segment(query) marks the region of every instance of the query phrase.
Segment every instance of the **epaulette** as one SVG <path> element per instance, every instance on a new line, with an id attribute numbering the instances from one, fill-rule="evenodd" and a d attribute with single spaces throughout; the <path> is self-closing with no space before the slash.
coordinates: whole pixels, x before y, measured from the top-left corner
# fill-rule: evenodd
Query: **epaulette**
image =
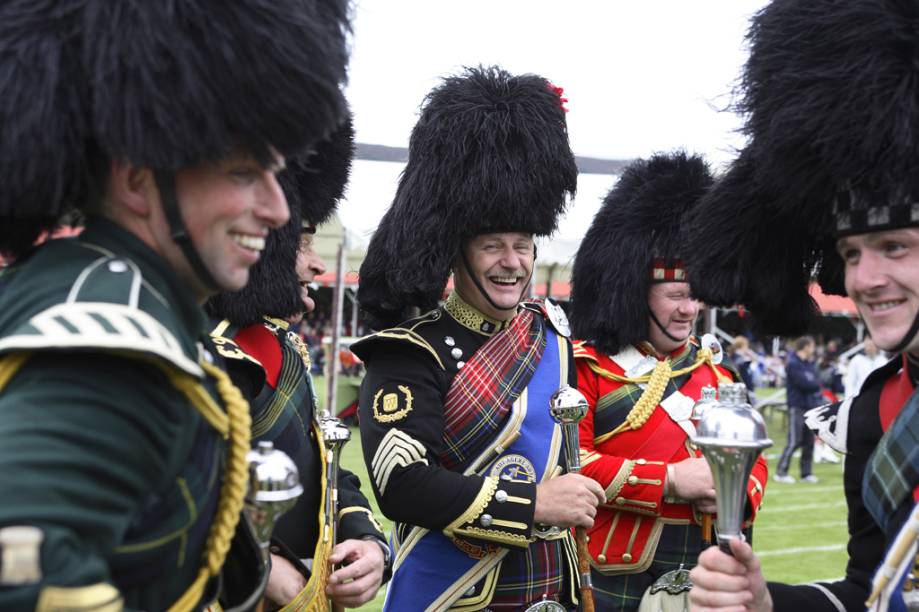
<path id="1" fill-rule="evenodd" d="M 225 319 L 215 326 L 210 335 L 215 350 L 219 356 L 225 359 L 225 369 L 229 372 L 235 383 L 242 388 L 246 388 L 239 377 L 245 377 L 249 382 L 249 388 L 257 391 L 265 385 L 268 375 L 266 367 L 239 345 L 235 338 L 240 329 Z"/>
<path id="2" fill-rule="evenodd" d="M 182 343 L 168 324 L 175 322 L 175 316 L 159 294 L 146 284 L 135 262 L 120 257 L 106 256 L 97 259 L 82 269 L 71 286 L 65 300 L 33 315 L 0 340 L 0 354 L 17 351 L 102 349 L 106 351 L 161 359 L 182 371 L 199 378 L 205 377 L 199 362 L 203 348 L 193 343 Z M 142 293 L 150 311 L 139 308 Z"/>
<path id="3" fill-rule="evenodd" d="M 223 358 L 240 361 L 246 361 L 259 367 L 263 367 L 259 361 L 243 350 L 233 338 L 239 329 L 231 324 L 229 320 L 224 319 L 210 332 L 210 336 L 214 344 L 216 350 Z"/>
<path id="4" fill-rule="evenodd" d="M 442 360 L 432 345 L 417 331 L 419 327 L 440 320 L 443 312 L 439 309 L 435 309 L 423 315 L 406 321 L 395 327 L 382 330 L 366 336 L 350 345 L 350 350 L 363 361 L 368 361 L 379 346 L 395 342 L 409 344 L 420 348 L 433 357 L 435 361 L 442 370 L 446 369 Z"/>
<path id="5" fill-rule="evenodd" d="M 573 342 L 573 355 L 575 359 L 580 359 L 589 360 L 594 362 L 598 362 L 597 356 L 592 352 L 588 348 L 587 342 L 584 340 L 577 340 Z"/>

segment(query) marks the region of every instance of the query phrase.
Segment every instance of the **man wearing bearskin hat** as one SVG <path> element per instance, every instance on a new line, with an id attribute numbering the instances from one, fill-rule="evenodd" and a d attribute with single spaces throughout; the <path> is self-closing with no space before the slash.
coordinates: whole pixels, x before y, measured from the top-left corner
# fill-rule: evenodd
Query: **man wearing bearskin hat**
<path id="1" fill-rule="evenodd" d="M 706 461 L 689 440 L 695 430 L 691 411 L 703 388 L 738 379 L 738 374 L 721 363 L 722 353 L 715 338 L 707 335 L 701 345 L 692 335 L 699 309 L 682 261 L 685 250 L 682 229 L 685 216 L 714 181 L 703 158 L 678 152 L 658 155 L 631 163 L 607 196 L 579 248 L 572 272 L 572 316 L 579 389 L 589 401 L 589 412 L 580 425 L 582 473 L 595 479 L 605 490 L 605 499 L 588 534 L 595 596 L 599 609 L 636 610 L 650 585 L 688 585 L 688 571 L 703 548 L 703 516 L 715 512 L 714 481 Z M 748 519 L 751 523 L 762 500 L 767 472 L 765 461 L 760 457 L 747 484 Z"/>
<path id="2" fill-rule="evenodd" d="M 919 396 L 914 392 L 919 376 L 919 173 L 919 126 L 918 6 L 911 2 L 860 0 L 848 2 L 783 0 L 771 3 L 753 18 L 749 36 L 751 53 L 744 70 L 741 109 L 747 113 L 746 128 L 750 141 L 721 182 L 702 203 L 694 226 L 691 270 L 706 271 L 694 289 L 704 299 L 718 304 L 744 303 L 767 333 L 790 335 L 802 333 L 818 313 L 807 291 L 815 270 L 824 293 L 846 295 L 854 301 L 877 346 L 898 356 L 867 378 L 856 398 L 808 413 L 808 420 L 823 440 L 846 455 L 844 480 L 849 522 L 848 564 L 843 580 L 795 586 L 765 582 L 756 557 L 746 545 L 733 545 L 734 559 L 717 551 L 706 551 L 693 573 L 692 601 L 702 609 L 829 610 L 886 609 L 912 609 L 917 605 L 915 581 L 917 514 L 914 508 L 919 482 Z M 723 218 L 716 229 L 706 220 Z M 731 253 L 731 267 L 720 258 Z"/>
<path id="3" fill-rule="evenodd" d="M 212 333 L 219 354 L 226 358 L 229 373 L 251 406 L 253 442 L 268 440 L 294 460 L 305 487 L 295 506 L 277 521 L 272 539 L 278 551 L 272 555 L 272 569 L 266 596 L 278 606 L 290 605 L 292 609 L 310 609 L 326 598 L 346 607 L 357 607 L 373 598 L 383 580 L 390 549 L 354 474 L 340 469 L 337 490 L 340 508 L 336 518 L 322 516 L 330 486 L 322 487 L 326 458 L 318 407 L 309 369 L 309 355 L 299 335 L 289 328 L 315 307 L 306 287 L 326 267 L 311 245 L 317 227 L 331 216 L 347 184 L 353 153 L 353 127 L 350 118 L 326 141 L 320 144 L 312 155 L 305 154 L 287 160 L 286 169 L 278 176 L 292 213 L 286 225 L 269 233 L 263 256 L 251 270 L 249 283 L 240 291 L 211 297 L 205 309 L 220 322 Z M 333 550 L 331 541 L 319 536 L 326 519 L 339 521 L 337 532 L 340 542 Z M 324 568 L 345 561 L 349 564 L 329 575 Z"/>
<path id="4" fill-rule="evenodd" d="M 222 370 L 216 368 L 202 304 L 210 294 L 242 289 L 270 231 L 288 221 L 287 205 L 275 175 L 285 159 L 321 141 L 341 120 L 346 109 L 339 89 L 346 72 L 347 5 L 336 0 L 277 3 L 249 0 L 220 3 L 181 0 L 174 2 L 6 2 L 0 9 L 0 177 L 0 251 L 16 260 L 5 273 L 0 308 L 0 608 L 6 610 L 196 610 L 219 600 L 227 608 L 257 601 L 263 569 L 256 545 L 239 517 L 246 489 L 250 426 L 248 406 Z M 33 249 L 36 238 L 71 207 L 89 215 L 85 231 L 77 238 L 51 240 Z"/>
<path id="5" fill-rule="evenodd" d="M 359 299 L 378 332 L 351 346 L 368 365 L 360 396 L 360 417 L 364 456 L 382 512 L 394 520 L 395 571 L 387 593 L 386 610 L 455 609 L 523 610 L 534 604 L 564 611 L 574 604 L 576 582 L 569 525 L 589 526 L 603 492 L 593 481 L 576 474 L 560 475 L 561 432 L 549 414 L 549 398 L 560 386 L 575 382 L 565 319 L 555 305 L 527 301 L 534 265 L 534 235 L 550 235 L 576 186 L 577 168 L 569 146 L 561 91 L 537 75 L 512 75 L 497 67 L 478 67 L 448 78 L 428 95 L 411 137 L 408 162 L 394 200 L 374 236 L 361 271 Z M 452 270 L 455 288 L 441 307 L 437 306 Z M 410 307 L 420 307 L 425 315 L 405 320 Z"/>

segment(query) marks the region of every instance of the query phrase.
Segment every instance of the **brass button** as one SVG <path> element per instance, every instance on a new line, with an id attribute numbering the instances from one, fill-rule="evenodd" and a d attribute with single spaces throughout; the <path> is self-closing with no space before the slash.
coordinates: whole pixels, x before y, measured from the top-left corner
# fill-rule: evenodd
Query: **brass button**
<path id="1" fill-rule="evenodd" d="M 605 555 L 601 554 L 597 556 L 597 559 L 598 563 L 603 564 L 605 564 L 607 560 L 607 558 Z"/>
<path id="2" fill-rule="evenodd" d="M 638 482 L 638 477 L 633 475 L 628 478 L 628 484 L 633 486 L 637 484 Z"/>
<path id="3" fill-rule="evenodd" d="M 622 561 L 626 563 L 630 563 L 632 560 L 632 555 L 628 553 L 624 553 L 622 556 Z"/>
<path id="4" fill-rule="evenodd" d="M 620 496 L 615 499 L 615 503 L 618 505 L 624 505 L 626 501 L 624 497 Z"/>

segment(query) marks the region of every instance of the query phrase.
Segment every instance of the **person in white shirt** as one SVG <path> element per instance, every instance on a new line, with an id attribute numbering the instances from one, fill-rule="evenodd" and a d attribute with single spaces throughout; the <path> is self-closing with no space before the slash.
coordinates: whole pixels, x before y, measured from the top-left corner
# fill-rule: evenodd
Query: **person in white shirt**
<path id="1" fill-rule="evenodd" d="M 860 353 L 853 356 L 849 362 L 844 380 L 845 394 L 846 397 L 851 397 L 857 394 L 865 380 L 871 372 L 885 364 L 888 361 L 884 354 L 880 352 L 876 344 L 870 337 L 866 337 L 864 341 L 864 354 Z"/>

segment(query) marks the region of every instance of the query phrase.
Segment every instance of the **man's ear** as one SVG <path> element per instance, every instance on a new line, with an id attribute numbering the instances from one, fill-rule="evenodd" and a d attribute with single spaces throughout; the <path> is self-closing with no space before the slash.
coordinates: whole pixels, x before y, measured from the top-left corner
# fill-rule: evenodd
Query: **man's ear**
<path id="1" fill-rule="evenodd" d="M 156 192 L 153 172 L 148 168 L 135 166 L 123 161 L 112 160 L 110 172 L 110 197 L 113 202 L 127 207 L 135 216 L 148 217 L 151 211 L 151 199 Z"/>

